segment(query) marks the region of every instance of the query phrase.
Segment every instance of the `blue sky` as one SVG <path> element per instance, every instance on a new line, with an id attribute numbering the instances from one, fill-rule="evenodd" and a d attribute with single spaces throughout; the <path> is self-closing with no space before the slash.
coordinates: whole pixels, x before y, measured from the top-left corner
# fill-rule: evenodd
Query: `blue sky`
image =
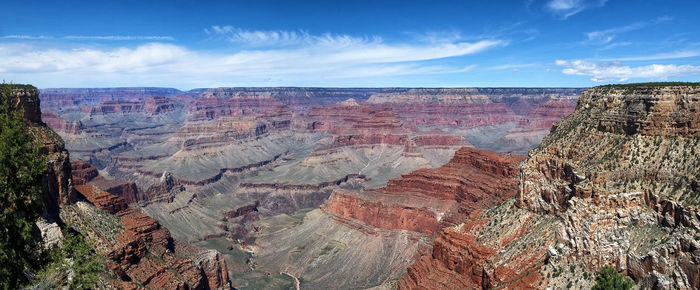
<path id="1" fill-rule="evenodd" d="M 0 19 L 0 77 L 7 82 L 36 84 L 40 88 L 65 87 L 163 86 L 183 89 L 225 86 L 419 87 L 509 86 L 530 87 L 585 87 L 608 83 L 651 81 L 700 81 L 700 17 L 700 1 L 632 0 L 412 1 L 136 1 L 29 1 L 3 2 L 3 15 Z"/>

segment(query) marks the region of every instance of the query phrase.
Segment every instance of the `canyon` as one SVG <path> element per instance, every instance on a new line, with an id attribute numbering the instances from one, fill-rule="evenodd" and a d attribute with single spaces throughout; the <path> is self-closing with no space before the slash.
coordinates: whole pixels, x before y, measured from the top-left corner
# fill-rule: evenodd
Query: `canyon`
<path id="1" fill-rule="evenodd" d="M 604 86 L 587 89 L 487 88 L 414 89 L 230 88 L 199 89 L 186 92 L 165 88 L 42 89 L 41 114 L 59 145 L 46 152 L 56 155 L 60 173 L 49 176 L 67 189 L 51 191 L 57 220 L 68 220 L 87 225 L 124 287 L 135 282 L 148 287 L 197 287 L 249 289 L 267 288 L 352 289 L 556 288 L 592 286 L 594 273 L 608 264 L 643 286 L 662 289 L 700 287 L 698 189 L 699 90 L 695 86 L 674 85 Z M 34 119 L 40 104 L 29 104 Z"/>
<path id="2" fill-rule="evenodd" d="M 123 198 L 105 192 L 94 186 L 82 185 L 74 185 L 73 179 L 78 183 L 85 183 L 97 177 L 99 173 L 86 162 L 70 162 L 69 153 L 65 148 L 62 139 L 42 121 L 42 114 L 40 110 L 39 90 L 29 85 L 13 86 L 11 104 L 19 111 L 32 134 L 41 145 L 40 152 L 46 156 L 46 170 L 42 178 L 43 197 L 45 210 L 37 225 L 47 246 L 60 244 L 63 236 L 60 228 L 70 224 L 83 235 L 91 237 L 96 243 L 96 251 L 110 258 L 105 264 L 113 273 L 105 273 L 99 276 L 101 284 L 125 289 L 152 288 L 193 288 L 230 289 L 227 268 L 220 255 L 214 251 L 201 249 L 179 243 L 171 237 L 168 231 L 155 220 L 144 214 L 129 208 Z M 74 168 L 77 176 L 71 175 Z"/>
<path id="3" fill-rule="evenodd" d="M 228 267 L 232 285 L 237 288 L 255 288 L 262 285 L 288 287 L 300 279 L 301 287 L 321 287 L 339 276 L 323 276 L 318 263 L 332 265 L 356 254 L 362 243 L 396 244 L 394 248 L 355 261 L 355 266 L 342 274 L 346 276 L 337 288 L 359 287 L 349 277 L 367 271 L 361 266 L 365 261 L 394 270 L 374 273 L 361 288 L 396 282 L 418 255 L 431 247 L 431 238 L 455 216 L 467 215 L 473 209 L 501 202 L 514 194 L 502 187 L 470 189 L 470 183 L 506 174 L 512 178 L 513 172 L 503 173 L 487 165 L 490 159 L 499 166 L 515 162 L 502 160 L 496 155 L 467 148 L 490 149 L 509 154 L 524 153 L 536 145 L 553 123 L 573 110 L 580 89 L 423 89 L 224 88 L 194 90 L 186 92 L 162 88 L 114 88 L 110 89 L 42 89 L 42 109 L 47 122 L 63 139 L 71 155 L 75 184 L 91 186 L 120 198 L 130 207 L 157 220 L 173 238 L 187 244 L 220 252 Z M 452 178 L 440 182 L 451 182 L 452 195 L 436 195 L 430 191 L 446 189 L 437 183 L 424 182 L 448 171 Z M 279 241 L 309 250 L 281 259 Z M 483 166 L 471 171 L 452 167 L 448 163 L 460 164 L 462 157 L 481 160 L 469 166 Z M 332 251 L 313 264 L 303 263 L 318 255 L 314 248 Z M 374 216 L 367 210 L 352 210 L 357 207 L 377 210 L 387 215 L 362 220 Z M 348 232 L 352 239 L 332 239 L 330 232 L 338 234 Z M 416 184 L 426 186 L 421 192 L 406 192 Z M 299 229 L 306 229 L 307 235 L 298 238 Z M 444 168 L 440 173 L 431 173 L 430 168 Z M 479 170 L 491 172 L 482 176 Z M 472 174 L 470 179 L 459 174 Z"/>

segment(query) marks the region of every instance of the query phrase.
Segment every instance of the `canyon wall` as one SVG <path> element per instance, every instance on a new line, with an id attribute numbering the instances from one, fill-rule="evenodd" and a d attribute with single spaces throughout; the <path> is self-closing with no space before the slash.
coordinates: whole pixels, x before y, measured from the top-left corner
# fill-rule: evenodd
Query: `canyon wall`
<path id="1" fill-rule="evenodd" d="M 700 151 L 700 89 L 696 86 L 671 85 L 667 86 L 640 85 L 636 86 L 606 86 L 590 89 L 582 94 L 575 112 L 558 123 L 538 147 L 531 152 L 532 156 L 522 167 L 521 187 L 517 200 L 520 207 L 562 217 L 564 229 L 557 236 L 558 242 L 553 260 L 582 263 L 592 270 L 598 270 L 604 265 L 611 265 L 648 287 L 699 288 L 697 260 L 700 256 L 697 237 L 700 226 L 698 211 L 700 196 L 698 185 L 700 160 L 694 152 Z M 664 257 L 663 262 L 658 259 L 661 252 Z"/>
<path id="2" fill-rule="evenodd" d="M 54 220 L 58 220 L 59 209 L 76 201 L 73 193 L 71 177 L 71 169 L 68 151 L 65 148 L 64 143 L 60 136 L 48 127 L 42 120 L 42 116 L 40 107 L 39 90 L 32 86 L 28 85 L 11 85 L 14 100 L 11 100 L 12 104 L 22 115 L 29 128 L 32 135 L 41 142 L 41 152 L 46 155 L 46 171 L 42 178 L 42 185 L 44 193 L 44 203 L 48 216 Z M 9 86 L 5 84 L 1 86 Z"/>
<path id="3" fill-rule="evenodd" d="M 40 151 L 46 155 L 47 168 L 42 180 L 47 220 L 41 219 L 37 224 L 47 245 L 59 245 L 62 238 L 60 227 L 70 223 L 84 235 L 92 238 L 98 245 L 97 250 L 110 258 L 106 265 L 116 274 L 117 280 L 106 273 L 100 274 L 100 282 L 106 282 L 115 287 L 135 289 L 140 287 L 159 288 L 231 289 L 225 262 L 217 252 L 184 245 L 171 238 L 168 230 L 146 215 L 128 207 L 123 198 L 107 193 L 96 187 L 85 184 L 100 178 L 98 171 L 87 162 L 75 162 L 71 164 L 68 153 L 65 149 L 63 140 L 43 122 L 40 107 L 39 92 L 36 88 L 26 85 L 13 85 L 13 105 L 23 116 L 32 134 L 41 142 Z"/>
<path id="4" fill-rule="evenodd" d="M 417 258 L 426 259 L 444 228 L 458 226 L 475 210 L 485 210 L 514 196 L 516 166 L 524 157 L 463 148 L 472 147 L 507 152 L 524 152 L 536 145 L 555 121 L 573 110 L 578 89 L 404 89 L 244 88 L 199 89 L 186 92 L 153 88 L 118 88 L 93 90 L 47 90 L 47 121 L 64 139 L 73 157 L 93 165 L 75 163 L 75 180 L 82 184 L 98 187 L 121 198 L 134 209 L 141 209 L 167 228 L 174 239 L 221 252 L 227 263 L 234 287 L 261 286 L 260 277 L 287 284 L 293 276 L 302 278 L 302 287 L 365 288 L 397 281 Z M 347 260 L 348 268 L 337 272 L 339 260 Z M 369 273 L 364 265 L 370 264 L 380 270 Z M 358 275 L 367 278 L 361 283 L 349 279 Z M 363 253 L 363 245 L 371 245 L 376 248 Z"/>
<path id="5" fill-rule="evenodd" d="M 518 192 L 515 198 L 490 209 L 473 211 L 455 226 L 443 228 L 434 242 L 431 253 L 421 257 L 398 283 L 398 289 L 508 288 L 587 288 L 593 285 L 593 273 L 608 265 L 633 278 L 640 286 L 656 289 L 695 289 L 699 287 L 698 273 L 700 216 L 697 211 L 699 193 L 696 184 L 700 175 L 695 152 L 698 148 L 698 86 L 673 85 L 645 85 L 606 86 L 589 89 L 582 94 L 574 112 L 554 125 L 551 132 L 520 167 Z M 527 114 L 539 114 L 537 108 Z"/>

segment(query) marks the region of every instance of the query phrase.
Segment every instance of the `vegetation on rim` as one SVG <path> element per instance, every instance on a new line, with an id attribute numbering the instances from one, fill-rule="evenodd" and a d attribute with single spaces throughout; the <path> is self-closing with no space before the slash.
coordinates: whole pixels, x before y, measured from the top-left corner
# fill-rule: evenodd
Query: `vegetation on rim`
<path id="1" fill-rule="evenodd" d="M 14 98 L 12 85 L 3 84 L 0 103 L 0 266 L 0 288 L 16 288 L 24 282 L 28 281 L 28 274 L 40 268 L 42 264 L 42 248 L 41 237 L 36 231 L 35 223 L 45 209 L 42 202 L 43 192 L 41 185 L 42 176 L 46 169 L 45 159 L 40 150 L 40 145 L 29 132 L 28 127 L 13 104 Z"/>

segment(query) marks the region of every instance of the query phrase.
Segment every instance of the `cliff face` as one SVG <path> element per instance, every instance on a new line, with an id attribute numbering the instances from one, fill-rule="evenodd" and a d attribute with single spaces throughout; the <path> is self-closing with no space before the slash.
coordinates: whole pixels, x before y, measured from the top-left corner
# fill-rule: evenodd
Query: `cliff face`
<path id="1" fill-rule="evenodd" d="M 144 287 L 161 289 L 163 288 L 230 289 L 225 262 L 218 252 L 204 250 L 181 244 L 170 237 L 169 231 L 153 219 L 148 216 L 129 208 L 123 198 L 110 194 L 90 185 L 73 185 L 72 171 L 75 170 L 75 177 L 79 184 L 94 182 L 99 173 L 88 163 L 79 161 L 71 164 L 62 139 L 42 121 L 39 100 L 39 91 L 31 86 L 14 86 L 15 106 L 22 114 L 32 133 L 42 144 L 41 152 L 47 155 L 47 170 L 42 180 L 45 195 L 44 200 L 49 217 L 79 226 L 81 232 L 97 242 L 98 249 L 112 260 L 106 263 L 122 281 L 113 286 L 121 288 L 135 288 Z M 41 220 L 37 223 L 47 244 L 57 244 L 61 238 L 60 228 L 55 224 Z M 87 200 L 95 206 L 78 200 L 83 198 Z M 107 281 L 112 282 L 109 275 L 103 275 Z"/>
<path id="2" fill-rule="evenodd" d="M 32 134 L 40 141 L 42 145 L 41 152 L 45 154 L 47 158 L 47 169 L 42 179 L 42 183 L 44 190 L 44 200 L 48 216 L 57 220 L 59 209 L 64 206 L 75 202 L 75 197 L 72 190 L 71 173 L 71 168 L 68 153 L 61 138 L 42 121 L 40 107 L 39 92 L 35 87 L 26 85 L 20 85 L 13 88 L 15 108 L 22 113 L 25 121 L 29 126 Z"/>
<path id="3" fill-rule="evenodd" d="M 691 86 L 633 87 L 604 86 L 590 89 L 582 94 L 575 112 L 555 125 L 539 147 L 530 152 L 532 156 L 521 168 L 520 190 L 517 199 L 518 206 L 540 213 L 546 213 L 560 217 L 564 222 L 557 236 L 557 243 L 549 252 L 552 263 L 583 263 L 587 268 L 595 271 L 607 264 L 625 272 L 646 286 L 665 288 L 700 288 L 699 268 L 700 250 L 697 235 L 700 230 L 698 210 L 700 203 L 700 161 L 695 152 L 700 152 L 700 88 Z"/>
<path id="4" fill-rule="evenodd" d="M 75 190 L 96 207 L 108 214 L 96 212 L 94 208 L 82 203 L 68 209 L 62 214 L 68 220 L 82 224 L 91 230 L 87 234 L 100 241 L 99 246 L 109 259 L 107 265 L 117 276 L 120 280 L 117 284 L 120 288 L 138 288 L 138 284 L 146 288 L 159 289 L 230 289 L 225 261 L 218 252 L 204 250 L 182 244 L 172 238 L 169 231 L 154 219 L 133 209 L 129 209 L 123 198 L 105 192 L 95 186 L 77 185 Z"/>
<path id="5" fill-rule="evenodd" d="M 423 256 L 413 264 L 398 285 L 400 289 L 497 288 L 561 288 L 565 285 L 586 288 L 592 285 L 591 273 L 608 264 L 635 279 L 641 286 L 659 289 L 697 289 L 700 285 L 700 244 L 697 239 L 700 227 L 698 180 L 700 161 L 695 154 L 698 149 L 699 88 L 687 86 L 634 87 L 605 86 L 587 90 L 582 95 L 574 112 L 556 124 L 540 146 L 530 152 L 530 157 L 520 168 L 519 189 L 517 197 L 491 209 L 474 211 L 454 227 L 443 228 L 433 245 L 432 254 Z M 535 108 L 528 115 L 541 114 Z M 553 109 L 560 105 L 550 104 Z"/>
<path id="6" fill-rule="evenodd" d="M 437 232 L 444 223 L 443 216 L 470 212 L 475 209 L 481 208 L 485 209 L 515 195 L 517 164 L 525 158 L 521 156 L 506 156 L 491 152 L 464 147 L 457 151 L 451 161 L 441 167 L 433 169 L 422 169 L 405 174 L 398 178 L 390 180 L 386 187 L 364 193 L 355 193 L 339 191 L 333 194 L 322 210 L 342 218 L 349 218 L 377 228 L 406 230 L 431 234 Z"/>

